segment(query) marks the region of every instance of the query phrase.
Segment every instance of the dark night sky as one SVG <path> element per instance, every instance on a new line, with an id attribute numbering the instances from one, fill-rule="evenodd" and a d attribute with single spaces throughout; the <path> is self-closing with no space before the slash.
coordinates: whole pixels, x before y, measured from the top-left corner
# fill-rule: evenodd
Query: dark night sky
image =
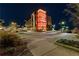
<path id="1" fill-rule="evenodd" d="M 32 12 L 34 12 L 32 11 L 40 8 L 44 8 L 47 12 L 47 14 L 51 16 L 54 24 L 56 24 L 57 28 L 58 27 L 58 23 L 61 19 L 65 19 L 67 23 L 67 25 L 70 25 L 71 26 L 69 22 L 68 24 L 69 17 L 66 16 L 64 12 L 63 12 L 66 7 L 66 4 L 26 4 L 28 3 L 24 4 L 20 3 L 22 4 L 17 3 L 19 4 L 0 4 L 0 18 L 4 20 L 6 24 L 8 24 L 12 21 L 16 21 L 17 23 L 22 25 L 24 23 L 24 19 L 31 15 Z"/>

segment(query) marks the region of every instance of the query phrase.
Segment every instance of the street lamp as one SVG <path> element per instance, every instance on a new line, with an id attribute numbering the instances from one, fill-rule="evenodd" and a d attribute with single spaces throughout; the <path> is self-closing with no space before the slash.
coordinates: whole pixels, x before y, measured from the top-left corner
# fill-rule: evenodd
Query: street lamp
<path id="1" fill-rule="evenodd" d="M 60 24 L 61 26 L 61 31 L 63 32 L 65 29 L 66 28 L 65 23 L 63 20 Z"/>
<path id="2" fill-rule="evenodd" d="M 55 25 L 52 25 L 52 31 L 55 31 Z"/>
<path id="3" fill-rule="evenodd" d="M 66 31 L 68 31 L 69 27 L 67 25 L 66 27 Z"/>
<path id="4" fill-rule="evenodd" d="M 66 30 L 67 29 L 70 27 L 66 26 Z"/>
<path id="5" fill-rule="evenodd" d="M 63 21 L 60 23 L 63 25 L 66 23 Z"/>

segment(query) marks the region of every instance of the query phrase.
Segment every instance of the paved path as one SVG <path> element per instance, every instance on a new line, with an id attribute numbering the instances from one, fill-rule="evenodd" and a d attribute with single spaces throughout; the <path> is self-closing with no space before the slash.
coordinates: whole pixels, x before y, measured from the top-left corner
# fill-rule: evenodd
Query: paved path
<path id="1" fill-rule="evenodd" d="M 42 33 L 38 32 L 31 32 L 29 33 L 23 33 L 22 32 L 21 37 L 25 39 L 24 40 L 28 41 L 28 48 L 31 52 L 33 55 L 38 56 L 42 56 L 40 55 L 44 56 L 42 55 L 47 56 L 45 55 L 50 56 L 68 56 L 66 55 L 70 56 L 74 56 L 77 55 L 75 56 L 79 55 L 79 52 L 77 52 L 73 50 L 59 46 L 55 44 L 54 44 L 56 40 L 63 38 L 70 39 L 79 40 L 76 38 L 75 37 L 73 34 L 64 33 L 56 32 L 40 32 Z"/>

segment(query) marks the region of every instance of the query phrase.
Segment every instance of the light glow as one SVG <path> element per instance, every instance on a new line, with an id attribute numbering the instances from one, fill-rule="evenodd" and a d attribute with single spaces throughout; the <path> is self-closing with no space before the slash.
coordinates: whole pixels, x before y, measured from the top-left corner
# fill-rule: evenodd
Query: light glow
<path id="1" fill-rule="evenodd" d="M 37 12 L 36 19 L 36 27 L 37 31 L 41 30 L 46 31 L 47 20 L 46 19 L 46 11 L 45 11 L 41 9 L 40 8 Z"/>

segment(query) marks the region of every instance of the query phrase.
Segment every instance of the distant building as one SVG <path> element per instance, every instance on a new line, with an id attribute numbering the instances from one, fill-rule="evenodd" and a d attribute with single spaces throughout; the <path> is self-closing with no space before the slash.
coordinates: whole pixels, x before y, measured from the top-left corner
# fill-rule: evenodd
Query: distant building
<path id="1" fill-rule="evenodd" d="M 46 31 L 47 29 L 47 18 L 46 11 L 45 11 L 41 9 L 39 9 L 36 14 L 36 30 L 39 31 Z"/>
<path id="2" fill-rule="evenodd" d="M 52 24 L 51 17 L 49 15 L 48 17 L 46 11 L 42 10 L 43 9 L 39 9 L 35 11 L 31 14 L 31 18 L 30 19 L 26 21 L 25 25 L 27 28 L 27 30 L 30 30 L 33 31 L 31 30 L 36 31 L 46 31 L 50 29 Z M 48 29 L 48 27 L 49 27 L 49 28 Z"/>
<path id="3" fill-rule="evenodd" d="M 52 20 L 51 16 L 47 16 L 47 30 L 52 30 Z"/>
<path id="4" fill-rule="evenodd" d="M 25 26 L 27 29 L 27 31 L 32 31 L 33 27 L 32 23 L 33 23 L 32 19 L 30 17 L 30 19 L 26 21 Z"/>

